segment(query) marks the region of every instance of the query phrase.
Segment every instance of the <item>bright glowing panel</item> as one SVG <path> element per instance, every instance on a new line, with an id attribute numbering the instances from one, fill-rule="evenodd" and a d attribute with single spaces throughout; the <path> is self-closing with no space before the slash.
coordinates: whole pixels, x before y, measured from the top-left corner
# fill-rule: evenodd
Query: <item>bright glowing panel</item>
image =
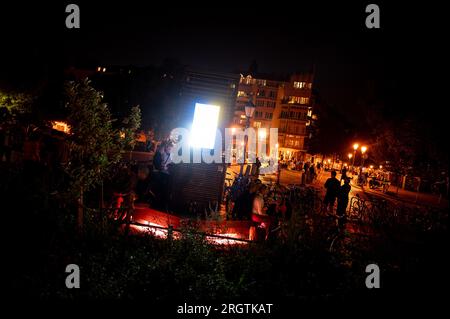
<path id="1" fill-rule="evenodd" d="M 200 148 L 213 149 L 214 147 L 220 109 L 220 106 L 205 104 L 196 103 L 190 139 L 190 145 L 193 147 Z"/>

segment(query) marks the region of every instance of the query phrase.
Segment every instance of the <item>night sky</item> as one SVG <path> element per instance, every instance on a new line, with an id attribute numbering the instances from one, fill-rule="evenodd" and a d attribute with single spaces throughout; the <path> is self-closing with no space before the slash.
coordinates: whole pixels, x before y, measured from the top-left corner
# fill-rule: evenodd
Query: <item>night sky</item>
<path id="1" fill-rule="evenodd" d="M 154 2 L 137 1 L 113 2 L 74 1 L 81 8 L 81 30 L 65 29 L 65 4 L 33 3 L 32 6 L 17 2 L 13 6 L 2 4 L 0 9 L 3 39 L 0 75 L 1 83 L 23 85 L 42 75 L 46 76 L 69 65 L 84 66 L 109 65 L 159 65 L 166 58 L 174 58 L 187 65 L 215 71 L 235 72 L 246 70 L 255 59 L 261 72 L 283 74 L 316 68 L 315 85 L 324 101 L 336 109 L 339 114 L 355 122 L 367 101 L 369 93 L 375 91 L 377 99 L 383 99 L 387 96 L 397 113 L 416 111 L 421 115 L 422 105 L 431 101 L 428 94 L 415 94 L 411 89 L 420 81 L 421 92 L 431 91 L 432 65 L 436 44 L 429 32 L 436 32 L 434 14 L 440 8 L 377 2 L 381 10 L 381 29 L 365 29 L 365 7 L 369 2 L 339 2 L 331 4 L 307 1 L 296 1 L 295 6 L 284 2 L 227 2 L 210 4 L 164 2 L 158 5 Z"/>

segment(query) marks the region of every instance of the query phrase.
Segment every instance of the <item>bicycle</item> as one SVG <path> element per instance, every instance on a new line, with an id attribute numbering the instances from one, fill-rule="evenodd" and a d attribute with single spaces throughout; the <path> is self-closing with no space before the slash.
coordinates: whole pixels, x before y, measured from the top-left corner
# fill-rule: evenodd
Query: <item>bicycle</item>
<path id="1" fill-rule="evenodd" d="M 392 220 L 389 215 L 388 208 L 386 200 L 382 199 L 372 199 L 370 202 L 370 207 L 368 216 L 371 224 L 377 227 L 387 226 L 391 226 Z"/>
<path id="2" fill-rule="evenodd" d="M 350 205 L 348 212 L 348 219 L 351 220 L 356 221 L 363 222 L 367 221 L 367 213 L 368 207 L 365 200 L 363 199 L 357 194 L 356 196 L 351 198 Z"/>

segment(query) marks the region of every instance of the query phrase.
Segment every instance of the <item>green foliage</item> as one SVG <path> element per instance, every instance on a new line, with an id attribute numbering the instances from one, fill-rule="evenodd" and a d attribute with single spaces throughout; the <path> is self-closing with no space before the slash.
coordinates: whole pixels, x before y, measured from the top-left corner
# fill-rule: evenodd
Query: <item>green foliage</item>
<path id="1" fill-rule="evenodd" d="M 0 91 L 0 123 L 9 123 L 13 122 L 15 117 L 19 115 L 25 114 L 30 112 L 32 107 L 33 102 L 33 98 L 29 95 L 24 93 L 6 93 Z"/>
<path id="2" fill-rule="evenodd" d="M 415 137 L 416 130 L 405 122 L 402 123 L 386 123 L 380 124 L 377 130 L 377 134 L 376 143 L 371 151 L 379 161 L 381 163 L 387 160 L 392 171 L 402 174 L 405 174 L 409 168 L 413 166 L 415 153 L 416 153 L 417 141 Z"/>
<path id="3" fill-rule="evenodd" d="M 135 106 L 131 108 L 130 115 L 124 119 L 123 118 L 121 132 L 123 134 L 123 138 L 121 138 L 121 146 L 123 150 L 131 150 L 134 148 L 136 141 L 136 131 L 140 128 L 141 124 L 141 111 L 139 106 Z"/>
<path id="4" fill-rule="evenodd" d="M 7 108 L 8 110 L 12 112 L 23 113 L 29 111 L 33 100 L 31 96 L 27 94 L 23 93 L 4 93 L 0 92 L 0 108 L 3 107 Z"/>
<path id="5" fill-rule="evenodd" d="M 88 191 L 102 180 L 120 159 L 120 150 L 114 138 L 118 134 L 113 128 L 111 114 L 106 104 L 102 102 L 102 94 L 93 88 L 88 80 L 78 82 L 69 82 L 65 84 L 66 105 L 69 113 L 68 120 L 71 130 L 68 140 L 70 147 L 70 160 L 65 168 L 71 179 L 70 193 L 76 197 L 80 195 L 80 190 Z"/>

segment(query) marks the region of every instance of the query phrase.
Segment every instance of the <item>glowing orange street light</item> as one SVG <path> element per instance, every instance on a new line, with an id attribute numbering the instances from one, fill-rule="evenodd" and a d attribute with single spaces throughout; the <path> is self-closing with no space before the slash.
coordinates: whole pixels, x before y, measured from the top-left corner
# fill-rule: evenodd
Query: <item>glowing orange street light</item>
<path id="1" fill-rule="evenodd" d="M 353 146 L 354 151 L 352 165 L 352 173 L 354 169 L 354 165 L 356 154 L 356 152 L 359 146 L 358 142 L 357 144 L 356 142 Z M 349 157 L 350 159 L 350 156 Z"/>
<path id="2" fill-rule="evenodd" d="M 362 165 L 364 168 L 364 164 L 365 158 L 364 154 L 367 150 L 367 147 L 366 146 L 362 146 L 361 148 L 361 152 L 363 156 L 362 157 Z"/>

